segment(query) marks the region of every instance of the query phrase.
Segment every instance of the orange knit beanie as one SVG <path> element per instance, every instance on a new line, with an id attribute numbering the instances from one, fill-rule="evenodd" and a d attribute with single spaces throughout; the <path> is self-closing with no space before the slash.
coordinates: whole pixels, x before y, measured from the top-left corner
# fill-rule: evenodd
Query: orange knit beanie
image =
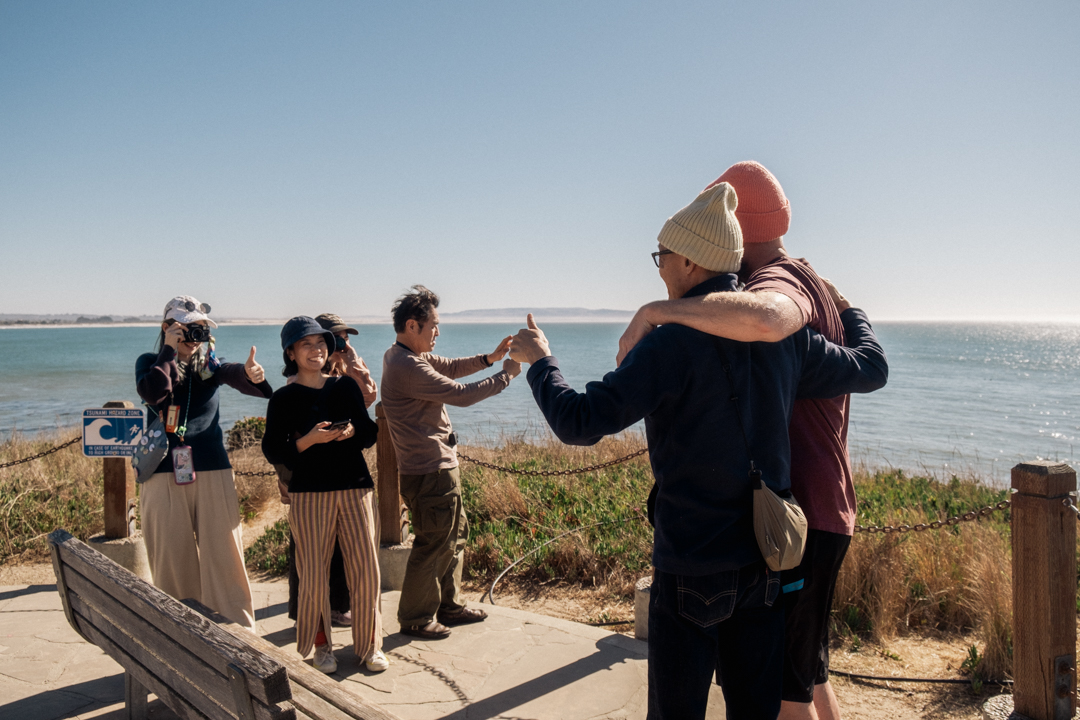
<path id="1" fill-rule="evenodd" d="M 722 182 L 727 182 L 733 187 L 738 198 L 738 206 L 735 213 L 742 231 L 744 244 L 765 242 L 784 236 L 788 230 L 791 214 L 790 205 L 779 182 L 765 167 L 754 161 L 743 161 L 733 165 L 705 189 L 710 188 Z"/>

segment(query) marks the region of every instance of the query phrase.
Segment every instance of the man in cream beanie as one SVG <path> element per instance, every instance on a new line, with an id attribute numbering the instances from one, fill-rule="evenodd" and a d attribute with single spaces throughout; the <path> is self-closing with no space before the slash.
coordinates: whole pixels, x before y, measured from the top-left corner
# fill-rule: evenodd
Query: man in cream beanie
<path id="1" fill-rule="evenodd" d="M 655 484 L 647 506 L 655 528 L 652 559 L 654 574 L 650 592 L 648 666 L 648 720 L 705 718 L 712 679 L 719 667 L 728 717 L 750 720 L 775 720 L 782 704 L 785 623 L 779 574 L 769 571 L 755 539 L 750 500 L 755 481 L 748 454 L 769 488 L 784 495 L 789 488 L 789 445 L 786 431 L 796 393 L 827 396 L 848 392 L 869 392 L 886 383 L 887 362 L 860 310 L 850 309 L 842 317 L 852 348 L 838 347 L 806 328 L 776 343 L 743 343 L 720 339 L 681 324 L 666 324 L 644 338 L 615 371 L 575 392 L 566 382 L 542 331 L 531 317 L 511 342 L 511 356 L 531 365 L 527 375 L 533 396 L 555 435 L 568 444 L 588 445 L 644 420 Z M 722 182 L 706 190 L 663 224 L 653 257 L 669 297 L 695 300 L 708 296 L 740 296 L 736 273 L 744 251 L 737 209 L 742 203 L 731 183 Z"/>
<path id="2" fill-rule="evenodd" d="M 828 678 L 829 620 L 835 583 L 855 526 L 856 500 L 847 445 L 850 403 L 847 395 L 828 399 L 796 400 L 789 425 L 792 491 L 807 516 L 809 531 L 803 563 L 799 570 L 804 579 L 787 610 L 783 700 L 779 720 L 818 718 L 832 720 L 840 717 L 839 705 Z M 744 244 L 742 275 L 746 292 L 653 302 L 640 309 L 621 340 L 619 360 L 657 324 L 680 323 L 719 337 L 747 341 L 780 341 L 806 325 L 840 346 L 847 341 L 840 314 L 851 305 L 803 259 L 790 258 L 783 243 L 791 221 L 791 204 L 775 176 L 758 162 L 744 161 L 731 166 L 707 188 L 732 187 L 739 198 L 735 210 Z"/>
<path id="3" fill-rule="evenodd" d="M 695 200 L 667 220 L 657 237 L 662 248 L 678 254 L 711 272 L 737 272 L 741 264 L 743 252 L 743 242 L 742 233 L 735 213 L 738 202 L 734 189 L 726 181 L 711 186 L 701 193 Z"/>

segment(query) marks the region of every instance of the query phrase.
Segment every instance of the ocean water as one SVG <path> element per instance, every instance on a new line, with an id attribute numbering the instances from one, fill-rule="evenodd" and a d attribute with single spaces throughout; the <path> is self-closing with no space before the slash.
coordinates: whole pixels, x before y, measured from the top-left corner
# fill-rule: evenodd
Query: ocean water
<path id="1" fill-rule="evenodd" d="M 870 467 L 894 467 L 946 476 L 973 474 L 995 484 L 1007 483 L 1010 467 L 1023 460 L 1048 459 L 1080 465 L 1080 325 L 996 323 L 881 323 L 874 326 L 890 360 L 890 384 L 878 393 L 853 396 L 849 443 L 854 460 Z M 0 328 L 0 441 L 15 432 L 28 435 L 76 424 L 83 410 L 114 399 L 140 403 L 134 385 L 134 361 L 140 353 L 152 351 L 158 330 L 138 327 L 84 328 Z M 449 408 L 450 416 L 464 443 L 489 444 L 504 438 L 535 438 L 547 434 L 545 425 L 522 376 L 500 395 L 468 408 Z M 544 328 L 569 382 L 577 389 L 613 369 L 622 323 L 552 324 Z M 274 388 L 283 384 L 278 325 L 227 326 L 216 329 L 218 354 L 225 360 L 243 362 L 252 345 Z M 444 324 L 435 352 L 450 358 L 490 351 L 519 326 L 494 324 Z M 395 338 L 389 325 L 366 325 L 352 341 L 378 380 L 381 375 L 381 357 Z M 224 388 L 221 403 L 223 425 L 228 426 L 240 418 L 265 413 L 265 402 Z"/>

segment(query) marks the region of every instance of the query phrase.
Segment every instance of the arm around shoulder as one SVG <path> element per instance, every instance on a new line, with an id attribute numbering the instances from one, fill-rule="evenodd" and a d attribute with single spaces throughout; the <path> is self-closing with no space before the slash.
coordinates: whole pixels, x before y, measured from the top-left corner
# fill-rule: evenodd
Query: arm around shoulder
<path id="1" fill-rule="evenodd" d="M 773 291 L 753 292 L 716 292 L 704 296 L 651 303 L 642 308 L 645 320 L 652 325 L 679 324 L 719 337 L 746 342 L 778 342 L 798 331 L 805 323 L 802 312 L 794 301 L 784 294 Z"/>

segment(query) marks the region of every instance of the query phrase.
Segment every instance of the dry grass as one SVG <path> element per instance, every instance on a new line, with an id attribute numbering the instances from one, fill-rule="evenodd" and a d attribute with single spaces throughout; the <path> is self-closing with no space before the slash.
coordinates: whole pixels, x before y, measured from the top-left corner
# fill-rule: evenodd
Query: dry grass
<path id="1" fill-rule="evenodd" d="M 856 534 L 838 580 L 834 602 L 834 615 L 839 632 L 883 643 L 897 637 L 915 633 L 975 634 L 981 647 L 976 648 L 968 668 L 984 679 L 1004 678 L 1011 672 L 1012 641 L 1011 550 L 1007 510 L 985 519 L 936 530 L 885 535 Z M 997 502 L 1006 495 L 969 479 L 943 482 L 923 477 L 905 477 L 902 472 L 864 474 L 855 479 L 860 498 L 860 523 L 897 524 L 935 521 Z"/>
<path id="2" fill-rule="evenodd" d="M 47 535 L 58 527 L 64 527 L 74 535 L 84 540 L 104 530 L 101 459 L 83 457 L 79 443 L 42 458 L 0 470 L 0 560 L 6 563 L 39 561 L 48 557 Z M 28 440 L 16 434 L 0 444 L 0 464 L 31 456 L 71 439 L 76 433 L 75 429 L 64 429 Z"/>

